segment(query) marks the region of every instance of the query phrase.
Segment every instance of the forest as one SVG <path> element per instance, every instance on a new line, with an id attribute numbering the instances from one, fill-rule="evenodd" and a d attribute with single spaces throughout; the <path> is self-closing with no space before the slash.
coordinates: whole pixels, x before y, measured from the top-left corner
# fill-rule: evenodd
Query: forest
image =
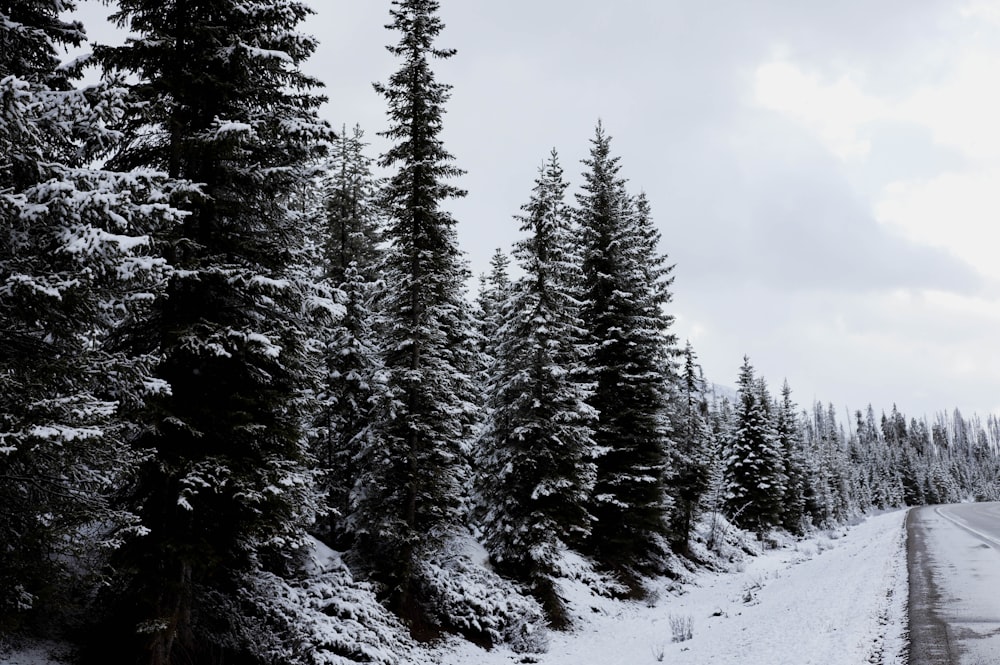
<path id="1" fill-rule="evenodd" d="M 114 22 L 134 37 L 64 64 L 60 54 L 87 41 L 69 0 L 0 1 L 0 634 L 0 652 L 34 639 L 65 642 L 70 662 L 150 665 L 404 663 L 420 644 L 446 634 L 526 653 L 544 650 L 546 631 L 573 629 L 559 581 L 584 578 L 600 594 L 642 600 L 653 581 L 686 566 L 713 566 L 720 544 L 694 527 L 707 521 L 763 539 L 776 528 L 797 536 L 874 511 L 922 504 L 1000 499 L 1000 420 L 947 411 L 911 418 L 896 408 L 838 414 L 833 404 L 798 405 L 787 382 L 776 392 L 745 357 L 734 373 L 735 392 L 715 390 L 702 374 L 696 350 L 673 333 L 673 271 L 648 199 L 621 176 L 609 129 L 597 123 L 574 187 L 556 151 L 524 157 L 542 164 L 514 219 L 522 238 L 494 255 L 489 273 L 473 281 L 447 202 L 467 195 L 458 185 L 463 172 L 440 138 L 451 87 L 436 78 L 433 63 L 457 54 L 435 42 L 443 26 L 437 0 L 393 0 L 386 39 L 399 68 L 376 88 L 386 105 L 388 151 L 372 156 L 362 127 L 333 128 L 319 117 L 322 84 L 300 70 L 318 43 L 297 29 L 311 10 L 298 0 L 114 0 Z M 101 71 L 99 83 L 82 84 L 83 73 Z"/>

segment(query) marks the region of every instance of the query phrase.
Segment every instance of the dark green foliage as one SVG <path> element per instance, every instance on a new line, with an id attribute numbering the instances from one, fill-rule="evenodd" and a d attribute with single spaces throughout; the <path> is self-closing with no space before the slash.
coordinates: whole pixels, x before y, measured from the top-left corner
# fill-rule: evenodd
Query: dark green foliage
<path id="1" fill-rule="evenodd" d="M 311 435 L 313 452 L 320 465 L 322 488 L 327 498 L 328 517 L 315 531 L 339 550 L 348 549 L 354 534 L 353 517 L 356 498 L 351 490 L 361 471 L 357 468 L 359 457 L 370 443 L 374 407 L 380 391 L 377 333 L 374 328 L 378 298 L 384 287 L 378 276 L 382 250 L 381 241 L 383 220 L 376 202 L 380 182 L 371 174 L 371 161 L 364 155 L 363 132 L 356 126 L 350 135 L 345 129 L 332 144 L 330 157 L 321 187 L 322 197 L 317 207 L 318 270 L 341 310 L 338 320 L 318 335 L 324 345 L 325 377 L 317 396 L 318 410 Z"/>
<path id="2" fill-rule="evenodd" d="M 59 116 L 48 93 L 52 91 L 66 91 L 72 88 L 71 71 L 59 68 L 59 50 L 80 44 L 85 37 L 82 24 L 63 20 L 60 14 L 75 7 L 74 3 L 63 0 L 6 0 L 0 3 L 0 80 L 7 79 L 0 91 L 0 107 L 3 111 L 0 136 L 4 150 L 0 155 L 0 193 L 20 190 L 46 179 L 44 161 L 72 162 L 76 156 L 71 134 L 54 122 Z"/>
<path id="3" fill-rule="evenodd" d="M 333 135 L 314 113 L 322 100 L 310 91 L 317 84 L 297 69 L 316 44 L 294 30 L 311 10 L 295 0 L 248 3 L 240 1 L 122 0 L 113 20 L 137 35 L 122 48 L 98 47 L 97 57 L 107 70 L 132 76 L 122 130 L 128 139 L 110 162 L 119 169 L 156 168 L 199 184 L 199 195 L 179 203 L 188 213 L 180 226 L 156 237 L 153 244 L 174 269 L 151 314 L 129 326 L 132 348 L 161 356 L 154 373 L 169 389 L 132 416 L 142 426 L 132 445 L 149 457 L 129 492 L 129 504 L 139 514 L 148 534 L 129 542 L 116 561 L 121 579 L 109 628 L 125 659 L 152 663 L 211 662 L 255 650 L 238 635 L 234 593 L 261 569 L 283 570 L 295 564 L 287 555 L 304 542 L 304 528 L 315 509 L 303 438 L 303 395 L 314 379 L 301 320 L 307 308 L 301 283 L 292 277 L 291 260 L 299 239 L 299 221 L 285 204 L 303 176 L 303 165 L 320 157 L 320 143 Z"/>
<path id="4" fill-rule="evenodd" d="M 619 174 L 618 158 L 610 155 L 610 139 L 598 124 L 584 176 L 583 192 L 576 197 L 583 273 L 581 283 L 581 320 L 594 349 L 588 362 L 588 377 L 595 385 L 589 404 L 600 414 L 595 433 L 597 474 L 592 510 L 595 521 L 589 548 L 601 563 L 617 570 L 629 583 L 636 582 L 636 572 L 651 568 L 664 549 L 668 509 L 664 485 L 672 445 L 667 414 L 675 340 L 668 332 L 673 319 L 662 310 L 670 298 L 671 268 L 657 252 L 658 233 L 651 220 L 645 197 L 630 198 Z"/>
<path id="5" fill-rule="evenodd" d="M 483 438 L 483 489 L 485 542 L 497 569 L 527 583 L 546 609 L 550 621 L 557 626 L 566 625 L 565 607 L 553 588 L 561 549 L 584 541 L 592 523 L 587 507 L 594 480 L 592 428 L 596 415 L 586 403 L 589 388 L 580 381 L 584 348 L 574 289 L 579 268 L 572 249 L 570 222 L 564 199 L 566 184 L 554 152 L 536 180 L 531 199 L 522 209 L 521 230 L 529 235 L 515 245 L 514 255 L 525 274 L 515 282 L 501 312 L 496 358 L 488 387 L 491 417 Z"/>
<path id="6" fill-rule="evenodd" d="M 490 260 L 491 269 L 489 275 L 480 275 L 480 288 L 477 298 L 477 321 L 480 340 L 481 361 L 484 371 L 488 371 L 491 364 L 496 356 L 497 334 L 504 322 L 504 306 L 510 294 L 511 283 L 508 272 L 510 258 L 498 248 Z"/>
<path id="7" fill-rule="evenodd" d="M 783 384 L 781 402 L 776 405 L 775 430 L 782 455 L 785 479 L 785 486 L 781 504 L 781 526 L 791 533 L 798 535 L 803 535 L 806 522 L 805 506 L 806 502 L 807 482 L 804 444 L 795 403 L 791 400 L 791 390 L 787 382 Z"/>
<path id="8" fill-rule="evenodd" d="M 132 471 L 136 457 L 120 442 L 126 426 L 114 417 L 121 406 L 135 403 L 156 386 L 148 380 L 148 356 L 130 357 L 112 345 L 121 320 L 140 311 L 164 274 L 162 262 L 147 258 L 147 235 L 177 222 L 178 213 L 166 204 L 171 189 L 160 174 L 148 172 L 121 174 L 86 167 L 114 135 L 104 125 L 116 114 L 120 90 L 95 85 L 85 93 L 73 88 L 72 69 L 57 69 L 59 50 L 82 40 L 82 26 L 58 18 L 73 3 L 32 1 L 0 3 L 0 506 L 0 633 L 32 621 L 60 629 L 69 608 L 66 599 L 84 573 L 93 573 L 99 550 L 118 543 L 113 530 L 129 528 L 131 516 L 110 506 L 107 497 Z"/>
<path id="9" fill-rule="evenodd" d="M 12 75 L 36 83 L 44 83 L 49 88 L 68 89 L 65 73 L 57 70 L 60 63 L 58 49 L 70 46 L 79 46 L 85 37 L 83 27 L 79 22 L 64 21 L 61 15 L 76 8 L 73 0 L 4 0 L 0 5 L 0 17 L 3 27 L 0 33 L 0 79 Z"/>
<path id="10" fill-rule="evenodd" d="M 366 155 L 367 144 L 361 126 L 356 126 L 349 132 L 345 127 L 331 144 L 329 157 L 321 183 L 322 199 L 320 214 L 322 220 L 321 267 L 326 278 L 334 285 L 338 286 L 348 281 L 347 271 L 353 266 L 363 281 L 370 283 L 375 281 L 382 256 L 383 216 L 378 204 L 378 196 L 383 183 L 372 174 L 372 159 Z"/>
<path id="11" fill-rule="evenodd" d="M 763 381 L 756 378 L 748 358 L 744 358 L 738 381 L 738 399 L 734 415 L 734 426 L 728 446 L 726 473 L 728 483 L 727 506 L 734 522 L 742 527 L 762 534 L 768 529 L 780 523 L 782 501 L 785 489 L 785 480 L 782 453 L 772 419 L 770 399 Z"/>
<path id="12" fill-rule="evenodd" d="M 489 274 L 480 275 L 475 314 L 478 339 L 478 354 L 476 372 L 476 379 L 479 385 L 483 387 L 485 401 L 484 405 L 483 422 L 487 422 L 492 409 L 488 395 L 490 381 L 499 353 L 499 332 L 504 323 L 504 307 L 510 295 L 511 285 L 508 269 L 510 264 L 510 258 L 498 248 L 491 258 L 491 269 Z"/>
<path id="13" fill-rule="evenodd" d="M 709 420 L 709 408 L 705 393 L 705 383 L 692 346 L 689 341 L 684 348 L 672 421 L 674 445 L 668 491 L 674 502 L 670 536 L 679 551 L 687 551 L 689 537 L 698 513 L 698 509 L 708 488 L 712 469 L 713 435 Z"/>
<path id="14" fill-rule="evenodd" d="M 387 249 L 383 272 L 386 286 L 380 325 L 386 386 L 371 444 L 364 455 L 360 488 L 358 556 L 384 586 L 393 607 L 417 627 L 426 618 L 420 605 L 421 585 L 430 584 L 420 567 L 423 559 L 460 523 L 470 474 L 464 455 L 478 401 L 473 380 L 477 353 L 469 305 L 463 293 L 468 272 L 457 244 L 454 220 L 441 204 L 465 193 L 447 181 L 461 174 L 439 138 L 449 87 L 435 81 L 429 60 L 450 57 L 454 51 L 435 49 L 432 44 L 443 26 L 437 13 L 438 3 L 431 0 L 395 0 L 390 28 L 399 33 L 400 42 L 388 49 L 402 61 L 401 68 L 376 89 L 387 99 L 390 127 L 384 134 L 393 144 L 380 160 L 380 166 L 397 169 L 383 189 L 382 203 L 387 219 Z"/>

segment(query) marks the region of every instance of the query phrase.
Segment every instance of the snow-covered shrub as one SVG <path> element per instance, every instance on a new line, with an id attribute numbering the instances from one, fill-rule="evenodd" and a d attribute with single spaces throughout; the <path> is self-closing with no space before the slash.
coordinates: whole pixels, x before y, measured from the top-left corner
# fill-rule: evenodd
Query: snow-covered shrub
<path id="1" fill-rule="evenodd" d="M 690 543 L 691 555 L 699 560 L 708 562 L 710 566 L 723 569 L 739 569 L 746 555 L 758 553 L 749 544 L 746 532 L 739 529 L 720 512 L 713 512 L 702 516 L 696 523 Z"/>
<path id="2" fill-rule="evenodd" d="M 765 585 L 767 577 L 766 576 L 756 576 L 750 581 L 744 584 L 741 594 L 741 599 L 744 604 L 751 605 L 756 605 L 758 602 L 757 594 Z"/>
<path id="3" fill-rule="evenodd" d="M 669 622 L 671 630 L 671 641 L 675 643 L 681 642 L 689 640 L 693 637 L 693 618 L 689 615 L 675 615 L 671 614 L 669 617 Z"/>
<path id="4" fill-rule="evenodd" d="M 501 643 L 507 643 L 513 651 L 521 653 L 541 653 L 547 649 L 548 637 L 541 608 L 535 600 L 525 595 L 511 582 L 501 577 L 488 567 L 486 551 L 469 535 L 456 535 L 446 539 L 443 545 L 423 561 L 418 572 L 421 584 L 426 590 L 426 611 L 446 629 L 455 630 L 476 641 L 492 646 Z"/>
<path id="5" fill-rule="evenodd" d="M 812 542 L 808 542 L 795 545 L 795 550 L 800 554 L 796 559 L 799 561 L 805 561 L 813 558 L 817 553 L 817 544 Z"/>
<path id="6" fill-rule="evenodd" d="M 597 570 L 592 562 L 572 550 L 564 549 L 554 564 L 554 571 L 558 577 L 581 582 L 596 594 L 607 597 L 624 597 L 628 592 L 629 588 L 612 577 Z"/>
<path id="7" fill-rule="evenodd" d="M 269 573 L 258 573 L 241 592 L 240 602 L 245 606 L 232 615 L 249 617 L 236 628 L 235 644 L 254 644 L 258 651 L 254 655 L 265 662 L 286 665 L 351 665 L 357 663 L 373 663 L 379 665 L 397 665 L 414 662 L 417 649 L 401 622 L 378 602 L 370 585 L 355 580 L 336 552 L 325 550 L 317 560 L 317 566 L 303 579 L 291 581 Z"/>

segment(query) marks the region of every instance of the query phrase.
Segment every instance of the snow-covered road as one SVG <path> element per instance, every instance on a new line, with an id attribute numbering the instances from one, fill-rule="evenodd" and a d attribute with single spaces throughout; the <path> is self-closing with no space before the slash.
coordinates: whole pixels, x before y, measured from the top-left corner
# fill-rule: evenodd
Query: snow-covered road
<path id="1" fill-rule="evenodd" d="M 909 520 L 911 569 L 914 576 L 914 587 L 911 599 L 913 618 L 913 665 L 983 665 L 1000 661 L 1000 503 L 973 503 L 967 504 L 914 508 Z"/>
<path id="2" fill-rule="evenodd" d="M 467 644 L 456 644 L 441 657 L 446 665 L 485 665 L 533 662 L 550 665 L 633 665 L 662 662 L 674 665 L 819 665 L 900 664 L 905 643 L 907 584 L 905 551 L 904 510 L 873 517 L 850 529 L 839 530 L 749 559 L 743 572 L 726 574 L 701 573 L 680 595 L 665 593 L 654 606 L 588 598 L 591 610 L 585 624 L 572 633 L 554 633 L 548 653 L 525 658 L 500 648 L 488 653 Z M 691 622 L 693 639 L 672 643 L 671 620 Z"/>

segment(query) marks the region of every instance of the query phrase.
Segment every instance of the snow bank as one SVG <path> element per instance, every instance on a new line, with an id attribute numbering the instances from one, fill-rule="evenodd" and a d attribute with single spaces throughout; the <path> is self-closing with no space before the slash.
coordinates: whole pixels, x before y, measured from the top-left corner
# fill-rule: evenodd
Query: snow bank
<path id="1" fill-rule="evenodd" d="M 678 591 L 665 591 L 655 603 L 629 603 L 591 596 L 582 609 L 588 611 L 576 632 L 551 634 L 550 652 L 532 657 L 532 662 L 551 665 L 670 663 L 674 665 L 785 665 L 856 665 L 860 663 L 901 664 L 905 642 L 907 583 L 905 552 L 904 511 L 876 516 L 850 529 L 836 530 L 750 558 L 740 573 L 699 573 Z M 502 648 L 487 652 L 456 640 L 439 656 L 443 665 L 509 665 L 513 654 Z M 689 625 L 692 639 L 672 642 L 675 632 L 683 634 Z M 581 598 L 574 598 L 574 605 L 580 609 Z"/>
<path id="2" fill-rule="evenodd" d="M 737 564 L 739 572 L 720 573 L 698 572 L 684 585 L 661 579 L 659 598 L 646 603 L 624 602 L 593 594 L 585 579 L 565 579 L 559 588 L 578 617 L 575 632 L 549 634 L 549 652 L 542 654 L 514 653 L 504 645 L 488 652 L 457 636 L 431 649 L 412 644 L 359 583 L 335 584 L 337 612 L 329 612 L 332 599 L 314 589 L 281 588 L 302 595 L 289 605 L 289 620 L 299 621 L 307 640 L 320 648 L 312 662 L 352 662 L 355 658 L 336 659 L 343 648 L 372 662 L 417 665 L 509 665 L 514 662 L 554 665 L 631 665 L 661 662 L 679 665 L 856 665 L 860 663 L 902 665 L 905 645 L 907 583 L 903 510 L 874 517 L 850 529 L 832 530 L 803 541 L 787 543 Z M 1 661 L 10 665 L 58 665 L 58 645 L 41 645 L 2 654 Z M 318 546 L 313 573 L 344 570 L 336 553 Z M 301 610 L 311 605 L 308 616 Z M 473 601 L 480 597 L 466 593 Z"/>

